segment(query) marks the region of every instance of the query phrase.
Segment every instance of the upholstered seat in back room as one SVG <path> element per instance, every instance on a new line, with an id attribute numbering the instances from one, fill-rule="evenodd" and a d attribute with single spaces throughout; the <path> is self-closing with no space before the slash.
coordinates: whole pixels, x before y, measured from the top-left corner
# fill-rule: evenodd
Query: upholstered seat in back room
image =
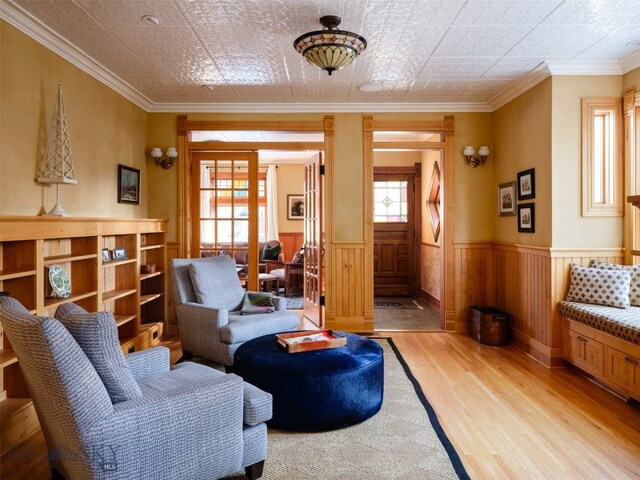
<path id="1" fill-rule="evenodd" d="M 186 362 L 170 368 L 169 350 L 163 346 L 124 355 L 119 345 L 115 320 L 110 312 L 89 313 L 74 304 L 62 304 L 55 313 L 57 318 L 35 317 L 13 297 L 0 297 L 0 320 L 19 361 L 47 443 L 52 470 L 68 479 L 165 479 L 222 478 L 245 468 L 248 478 L 259 478 L 267 452 L 267 435 L 265 422 L 271 418 L 272 396 L 244 382 L 236 375 L 223 373 L 202 365 Z"/>
<path id="2" fill-rule="evenodd" d="M 217 251 L 211 250 L 203 250 L 201 254 L 203 258 L 214 256 L 232 256 L 236 263 L 237 268 L 240 268 L 244 274 L 248 274 L 248 244 L 245 242 L 235 242 L 233 245 L 234 250 L 232 255 L 232 243 L 220 243 L 216 244 L 210 243 L 203 243 L 201 248 L 217 248 Z M 265 273 L 265 260 L 279 260 L 282 247 L 278 240 L 270 240 L 268 241 L 259 242 L 258 249 L 259 269 L 259 273 Z"/>
<path id="3" fill-rule="evenodd" d="M 235 261 L 227 256 L 193 259 L 172 259 L 176 311 L 182 347 L 186 357 L 195 354 L 232 367 L 235 350 L 246 341 L 263 335 L 294 330 L 298 327 L 299 319 L 297 313 L 286 311 L 286 299 L 276 296 L 272 298 L 274 311 L 270 313 L 243 315 L 241 310 L 245 293 L 238 277 Z"/>

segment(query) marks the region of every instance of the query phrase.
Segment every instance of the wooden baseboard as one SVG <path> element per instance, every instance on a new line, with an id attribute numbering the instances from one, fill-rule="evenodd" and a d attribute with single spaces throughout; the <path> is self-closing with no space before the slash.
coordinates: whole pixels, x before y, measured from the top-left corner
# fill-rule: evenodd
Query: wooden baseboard
<path id="1" fill-rule="evenodd" d="M 513 328 L 511 328 L 511 343 L 523 351 L 528 355 L 543 365 L 548 368 L 565 368 L 566 366 L 563 360 L 563 353 L 562 348 L 551 348 L 539 342 L 520 331 Z"/>
<path id="2" fill-rule="evenodd" d="M 427 305 L 435 310 L 439 311 L 440 307 L 440 300 L 434 297 L 430 294 L 426 292 L 423 290 L 418 290 L 418 298 L 424 301 Z"/>

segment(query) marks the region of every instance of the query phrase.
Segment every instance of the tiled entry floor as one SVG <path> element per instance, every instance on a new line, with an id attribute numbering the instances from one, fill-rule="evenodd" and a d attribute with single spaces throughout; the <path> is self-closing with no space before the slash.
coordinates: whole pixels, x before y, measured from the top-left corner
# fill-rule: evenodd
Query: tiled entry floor
<path id="1" fill-rule="evenodd" d="M 424 308 L 422 309 L 374 309 L 374 325 L 375 331 L 388 330 L 421 330 L 442 331 L 439 314 L 439 312 L 426 304 L 423 300 L 416 298 L 416 302 Z"/>

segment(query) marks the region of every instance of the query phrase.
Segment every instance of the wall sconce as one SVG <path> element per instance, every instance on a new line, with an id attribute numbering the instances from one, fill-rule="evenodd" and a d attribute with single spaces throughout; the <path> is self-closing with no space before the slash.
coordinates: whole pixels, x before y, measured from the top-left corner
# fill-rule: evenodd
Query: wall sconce
<path id="1" fill-rule="evenodd" d="M 475 150 L 473 146 L 464 146 L 463 154 L 466 156 L 466 162 L 470 167 L 474 168 L 480 164 L 484 165 L 489 154 L 489 148 L 486 146 L 481 146 L 478 151 L 479 157 L 474 156 Z"/>
<path id="2" fill-rule="evenodd" d="M 175 147 L 168 147 L 166 154 L 168 158 L 162 158 L 163 154 L 161 149 L 156 147 L 157 148 L 152 148 L 150 154 L 155 160 L 156 166 L 160 166 L 164 169 L 168 169 L 172 167 L 178 155 L 178 153 Z"/>

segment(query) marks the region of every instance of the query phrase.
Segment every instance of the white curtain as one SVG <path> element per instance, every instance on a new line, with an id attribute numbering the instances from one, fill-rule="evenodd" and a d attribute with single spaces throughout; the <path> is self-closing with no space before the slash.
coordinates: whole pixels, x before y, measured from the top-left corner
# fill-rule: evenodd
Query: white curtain
<path id="1" fill-rule="evenodd" d="M 278 218 L 277 191 L 277 167 L 274 165 L 270 165 L 267 171 L 266 184 L 267 206 L 267 214 L 266 237 L 267 240 L 279 240 Z"/>

